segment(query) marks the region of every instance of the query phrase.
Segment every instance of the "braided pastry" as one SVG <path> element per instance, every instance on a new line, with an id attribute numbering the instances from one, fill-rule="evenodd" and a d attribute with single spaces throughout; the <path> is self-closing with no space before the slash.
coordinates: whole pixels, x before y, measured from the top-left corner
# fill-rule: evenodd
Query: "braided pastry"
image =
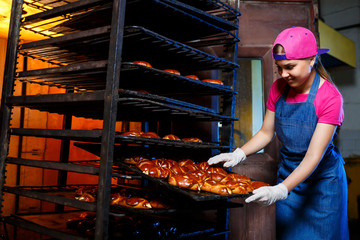
<path id="1" fill-rule="evenodd" d="M 172 134 L 169 134 L 165 136 L 164 135 L 163 139 L 172 140 L 179 140 L 181 139 L 177 136 Z"/>

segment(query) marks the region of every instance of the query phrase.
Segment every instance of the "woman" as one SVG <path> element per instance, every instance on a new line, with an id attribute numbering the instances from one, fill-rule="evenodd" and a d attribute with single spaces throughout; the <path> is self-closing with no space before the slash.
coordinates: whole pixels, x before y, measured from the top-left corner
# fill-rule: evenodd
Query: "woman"
<path id="1" fill-rule="evenodd" d="M 341 126 L 344 115 L 342 106 L 343 100 L 341 95 L 322 66 L 317 55 L 330 51 L 326 49 L 317 49 L 316 40 L 312 32 L 305 28 L 299 27 L 292 27 L 280 32 L 273 45 L 273 56 L 281 78 L 275 81 L 272 86 L 270 92 L 263 124 L 259 132 L 244 145 L 231 153 L 223 153 L 209 159 L 209 165 L 224 162 L 224 167 L 232 167 L 246 159 L 246 155 L 255 153 L 266 146 L 273 139 L 275 132 L 282 145 L 280 152 L 280 160 L 278 172 L 278 184 L 274 186 L 264 187 L 254 190 L 253 195 L 244 200 L 248 202 L 257 202 L 263 205 L 270 205 L 276 202 L 277 239 L 309 239 L 314 240 L 335 239 L 333 240 L 348 239 L 347 210 L 347 187 L 345 171 L 343 166 L 344 162 L 337 148 L 333 145 L 332 141 L 335 137 L 337 128 Z"/>

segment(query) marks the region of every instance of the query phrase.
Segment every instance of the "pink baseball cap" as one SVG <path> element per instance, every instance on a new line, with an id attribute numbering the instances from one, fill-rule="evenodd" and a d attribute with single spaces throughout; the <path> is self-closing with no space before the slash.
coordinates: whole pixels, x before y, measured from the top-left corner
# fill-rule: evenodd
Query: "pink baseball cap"
<path id="1" fill-rule="evenodd" d="M 286 53 L 281 55 L 277 54 L 273 54 L 273 58 L 276 60 L 295 59 L 300 59 L 309 57 L 325 53 L 329 51 L 329 49 L 318 49 L 316 39 L 313 33 L 309 30 L 305 28 L 301 27 L 291 27 L 293 28 L 288 28 L 282 31 L 277 37 L 274 42 L 273 47 L 278 44 L 282 45 Z"/>

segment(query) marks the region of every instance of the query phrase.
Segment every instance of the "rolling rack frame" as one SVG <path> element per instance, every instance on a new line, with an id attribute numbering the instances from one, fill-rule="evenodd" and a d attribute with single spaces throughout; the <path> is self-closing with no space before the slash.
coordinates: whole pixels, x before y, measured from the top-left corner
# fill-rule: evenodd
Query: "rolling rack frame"
<path id="1" fill-rule="evenodd" d="M 114 0 L 112 18 L 109 47 L 109 53 L 106 71 L 106 81 L 105 90 L 102 94 L 104 104 L 103 119 L 104 120 L 102 134 L 100 134 L 101 140 L 100 161 L 98 174 L 99 176 L 99 189 L 96 206 L 97 217 L 96 226 L 95 239 L 108 239 L 108 233 L 110 205 L 110 196 L 109 192 L 111 184 L 114 154 L 114 145 L 116 141 L 115 130 L 115 124 L 117 120 L 118 103 L 119 95 L 119 83 L 121 80 L 120 71 L 122 63 L 122 51 L 124 35 L 126 0 Z M 16 71 L 16 63 L 17 49 L 19 40 L 23 0 L 13 0 L 11 15 L 10 27 L 7 50 L 1 106 L 2 112 L 1 111 L 0 156 L 0 187 L 3 188 L 5 183 L 5 174 L 6 162 L 11 163 L 7 156 L 9 144 L 9 138 L 11 131 L 17 130 L 10 130 L 11 111 L 14 104 L 11 100 L 14 87 L 14 82 Z M 224 100 L 224 106 L 230 106 L 232 107 L 223 109 L 226 116 L 230 116 L 228 120 L 225 118 L 221 132 L 221 139 L 224 144 L 228 146 L 227 151 L 233 148 L 232 143 L 233 115 L 234 117 L 235 97 L 232 93 Z M 236 69 L 232 72 L 233 84 L 231 85 L 235 86 L 236 76 Z M 54 169 L 69 169 L 55 164 Z M 234 44 L 232 51 L 236 53 L 237 48 L 237 44 Z M 3 191 L 0 191 L 0 197 L 1 203 L 3 198 Z M 0 220 L 4 221 L 1 210 L 0 211 Z M 236 62 L 236 54 L 233 56 L 233 62 Z M 88 173 L 92 172 L 97 170 L 90 169 Z M 96 2 L 96 0 L 89 0 L 88 2 Z M 69 236 L 64 235 L 67 239 Z M 79 239 L 75 237 L 72 239 Z"/>

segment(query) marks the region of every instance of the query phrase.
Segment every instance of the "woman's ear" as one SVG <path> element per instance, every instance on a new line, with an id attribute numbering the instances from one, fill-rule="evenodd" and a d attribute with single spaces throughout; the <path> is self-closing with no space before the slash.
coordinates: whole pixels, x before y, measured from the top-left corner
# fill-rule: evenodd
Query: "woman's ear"
<path id="1" fill-rule="evenodd" d="M 316 56 L 312 56 L 311 58 L 310 56 L 310 63 L 311 67 L 315 67 L 314 66 L 316 62 Z"/>

